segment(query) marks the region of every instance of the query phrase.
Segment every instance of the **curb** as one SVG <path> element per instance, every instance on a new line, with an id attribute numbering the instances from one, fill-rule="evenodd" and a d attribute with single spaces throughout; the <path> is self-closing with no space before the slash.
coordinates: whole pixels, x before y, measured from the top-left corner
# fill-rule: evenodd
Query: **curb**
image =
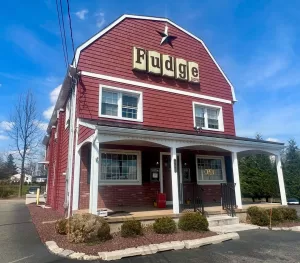
<path id="1" fill-rule="evenodd" d="M 259 229 L 267 230 L 280 231 L 291 231 L 300 232 L 300 226 L 288 227 L 274 227 L 270 229 L 269 227 L 261 227 L 260 225 Z"/>
<path id="2" fill-rule="evenodd" d="M 207 245 L 212 244 L 217 244 L 226 241 L 239 239 L 238 233 L 229 233 L 225 234 L 219 235 L 198 239 L 179 241 L 174 241 L 156 244 L 151 244 L 149 245 L 130 248 L 108 252 L 99 252 L 98 255 L 100 256 L 88 255 L 84 253 L 80 253 L 58 247 L 55 241 L 48 241 L 45 243 L 49 251 L 59 256 L 66 257 L 73 259 L 84 260 L 95 260 L 100 259 L 108 261 L 111 260 L 116 260 L 127 257 L 146 255 L 153 254 L 160 252 L 172 250 L 189 249 L 196 248 Z"/>

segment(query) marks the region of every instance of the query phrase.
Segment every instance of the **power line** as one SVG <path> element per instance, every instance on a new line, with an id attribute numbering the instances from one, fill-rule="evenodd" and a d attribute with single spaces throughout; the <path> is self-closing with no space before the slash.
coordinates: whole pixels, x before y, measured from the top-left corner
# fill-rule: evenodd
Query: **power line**
<path id="1" fill-rule="evenodd" d="M 61 24 L 59 11 L 58 4 L 58 0 L 56 0 L 57 17 L 58 19 L 60 31 L 61 38 L 61 42 L 63 51 L 64 59 L 66 67 L 67 69 L 68 65 L 68 61 L 65 48 L 66 48 L 64 44 L 64 40 L 62 30 Z"/>
<path id="2" fill-rule="evenodd" d="M 67 47 L 66 36 L 64 22 L 64 17 L 63 13 L 62 4 L 61 0 L 59 0 L 60 2 L 60 9 L 61 13 L 62 25 L 63 30 L 64 42 L 66 50 L 66 55 L 68 63 L 69 65 L 68 53 L 68 49 Z"/>
<path id="3" fill-rule="evenodd" d="M 72 24 L 70 12 L 69 0 L 67 0 L 68 12 L 69 24 L 71 37 L 73 52 L 75 56 L 74 40 L 73 39 Z"/>

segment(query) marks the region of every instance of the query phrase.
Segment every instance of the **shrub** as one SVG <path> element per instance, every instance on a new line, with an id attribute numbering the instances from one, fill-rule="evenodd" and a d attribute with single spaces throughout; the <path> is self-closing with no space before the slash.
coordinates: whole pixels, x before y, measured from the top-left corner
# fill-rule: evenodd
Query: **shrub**
<path id="1" fill-rule="evenodd" d="M 91 214 L 77 214 L 69 218 L 69 223 L 67 224 L 68 240 L 70 242 L 77 243 L 90 242 L 105 241 L 111 238 L 110 231 L 110 225 L 106 222 L 104 218 Z"/>
<path id="2" fill-rule="evenodd" d="M 124 222 L 121 227 L 121 236 L 124 237 L 134 237 L 140 235 L 144 234 L 143 233 L 141 222 L 134 219 L 132 219 Z"/>
<path id="3" fill-rule="evenodd" d="M 261 226 L 265 226 L 269 225 L 270 220 L 269 219 L 269 212 L 268 210 L 256 207 L 249 207 L 247 211 L 248 219 L 250 219 L 251 223 L 255 225 Z"/>
<path id="4" fill-rule="evenodd" d="M 172 218 L 168 217 L 164 217 L 156 219 L 154 225 L 153 223 L 153 228 L 156 233 L 161 234 L 167 234 L 176 232 L 176 224 L 174 220 Z"/>
<path id="5" fill-rule="evenodd" d="M 64 218 L 57 220 L 55 224 L 55 228 L 57 233 L 62 235 L 66 235 L 67 233 L 67 226 L 68 220 Z"/>
<path id="6" fill-rule="evenodd" d="M 283 214 L 281 209 L 279 208 L 273 208 L 272 210 L 272 214 L 271 216 L 272 222 L 277 223 L 283 222 L 284 220 Z M 267 212 L 270 217 L 270 209 L 268 209 Z"/>
<path id="7" fill-rule="evenodd" d="M 10 188 L 0 187 L 0 198 L 7 198 L 11 195 L 12 195 L 13 192 Z"/>
<path id="8" fill-rule="evenodd" d="M 293 220 L 297 220 L 298 218 L 296 209 L 292 208 L 278 208 L 281 210 L 283 217 L 284 220 L 288 220 L 292 221 Z"/>
<path id="9" fill-rule="evenodd" d="M 196 212 L 197 213 L 186 213 L 182 215 L 179 219 L 178 227 L 182 230 L 185 231 L 195 231 L 199 232 L 204 231 L 208 231 L 208 222 L 206 218 L 202 215 L 200 213 Z"/>

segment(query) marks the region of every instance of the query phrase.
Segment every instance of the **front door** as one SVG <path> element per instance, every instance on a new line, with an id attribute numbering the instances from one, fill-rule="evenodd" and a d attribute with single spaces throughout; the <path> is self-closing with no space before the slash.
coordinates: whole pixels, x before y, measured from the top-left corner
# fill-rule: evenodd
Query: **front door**
<path id="1" fill-rule="evenodd" d="M 167 194 L 166 195 L 166 201 L 169 203 L 167 204 L 172 204 L 173 199 L 172 190 L 172 185 L 171 166 L 171 156 L 168 154 L 163 154 L 162 157 L 162 163 L 163 183 L 163 193 Z M 180 187 L 180 165 L 181 160 L 180 155 L 177 155 L 177 169 L 178 183 Z M 180 188 L 179 186 L 178 189 L 180 193 Z"/>

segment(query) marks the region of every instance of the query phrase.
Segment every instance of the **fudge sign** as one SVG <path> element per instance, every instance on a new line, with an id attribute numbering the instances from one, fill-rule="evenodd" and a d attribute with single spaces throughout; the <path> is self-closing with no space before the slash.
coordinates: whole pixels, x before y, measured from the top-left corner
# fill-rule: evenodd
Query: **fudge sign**
<path id="1" fill-rule="evenodd" d="M 142 48 L 133 47 L 133 69 L 136 70 L 143 71 L 147 72 L 151 74 L 155 74 L 173 78 L 190 82 L 195 83 L 199 83 L 199 73 L 198 64 L 194 62 L 187 61 L 183 59 L 179 58 L 175 58 L 171 56 L 159 53 L 155 51 L 148 51 Z"/>

